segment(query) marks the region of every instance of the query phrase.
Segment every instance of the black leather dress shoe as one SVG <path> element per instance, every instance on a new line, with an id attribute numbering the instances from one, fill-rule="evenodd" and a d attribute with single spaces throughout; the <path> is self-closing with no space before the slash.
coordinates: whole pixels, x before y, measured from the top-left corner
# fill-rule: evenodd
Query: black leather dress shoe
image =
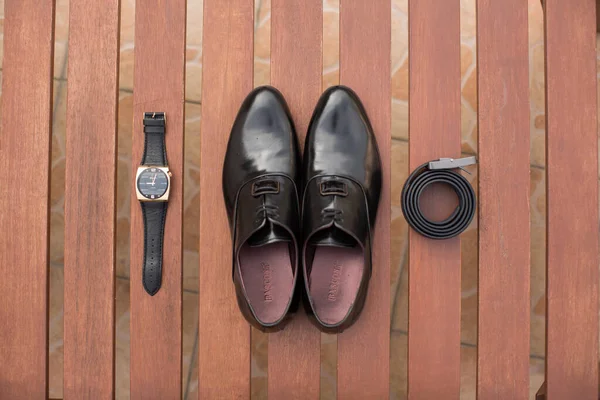
<path id="1" fill-rule="evenodd" d="M 320 330 L 330 333 L 339 333 L 353 324 L 358 317 L 365 303 L 372 266 L 371 253 L 372 233 L 378 206 L 382 182 L 381 163 L 376 140 L 365 110 L 356 94 L 348 87 L 338 86 L 329 89 L 321 96 L 311 120 L 305 145 L 304 160 L 304 192 L 302 206 L 302 225 L 304 240 L 302 251 L 303 259 L 303 276 L 305 284 L 305 306 L 313 322 Z"/>
<path id="2" fill-rule="evenodd" d="M 276 331 L 282 329 L 293 301 L 298 265 L 299 198 L 297 188 L 299 156 L 295 130 L 285 101 L 280 93 L 272 87 L 259 87 L 251 92 L 243 103 L 233 125 L 223 167 L 223 192 L 232 234 L 233 252 L 233 278 L 239 307 L 246 320 L 262 331 Z"/>

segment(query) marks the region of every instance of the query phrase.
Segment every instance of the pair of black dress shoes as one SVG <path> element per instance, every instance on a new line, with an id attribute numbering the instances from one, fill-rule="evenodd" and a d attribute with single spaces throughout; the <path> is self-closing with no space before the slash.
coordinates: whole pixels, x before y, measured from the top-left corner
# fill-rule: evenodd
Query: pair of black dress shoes
<path id="1" fill-rule="evenodd" d="M 294 125 L 284 98 L 275 88 L 264 86 L 253 90 L 244 101 L 232 127 L 223 169 L 223 192 L 231 229 L 233 246 L 233 276 L 239 308 L 248 322 L 260 330 L 268 332 L 282 330 L 291 312 L 296 311 L 301 297 L 312 322 L 323 332 L 338 333 L 355 323 L 364 305 L 372 267 L 372 231 L 377 211 L 382 182 L 381 164 L 376 140 L 365 110 L 356 94 L 347 87 L 337 86 L 329 89 L 321 96 L 311 120 L 305 144 L 304 159 L 301 163 Z"/>

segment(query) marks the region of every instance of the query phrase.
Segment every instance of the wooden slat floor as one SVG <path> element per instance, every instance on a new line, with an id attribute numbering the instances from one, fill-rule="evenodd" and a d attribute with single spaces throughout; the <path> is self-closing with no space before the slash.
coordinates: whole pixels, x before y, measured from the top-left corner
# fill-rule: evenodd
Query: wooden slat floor
<path id="1" fill-rule="evenodd" d="M 391 222 L 392 238 L 391 285 L 392 320 L 391 349 L 392 391 L 402 398 L 405 394 L 407 311 L 406 241 L 407 229 L 400 212 L 399 195 L 407 168 L 408 71 L 406 62 L 408 30 L 407 0 L 394 0 L 392 11 L 392 210 Z M 529 178 L 531 186 L 531 276 L 532 318 L 531 325 L 530 390 L 534 393 L 543 381 L 544 321 L 545 204 L 544 107 L 543 34 L 542 11 L 537 0 L 529 0 L 529 49 L 532 62 L 530 71 L 531 113 L 531 169 Z M 64 214 L 62 210 L 64 183 L 64 138 L 66 107 L 66 36 L 68 32 L 68 1 L 58 0 L 56 7 L 56 23 L 54 81 L 55 92 L 51 186 L 50 299 L 49 303 L 50 365 L 50 395 L 54 398 L 62 398 L 62 349 L 59 339 L 62 335 L 62 280 Z M 121 37 L 121 62 L 119 104 L 119 137 L 118 160 L 116 323 L 117 395 L 129 387 L 128 366 L 128 275 L 129 200 L 130 138 L 132 117 L 133 59 L 133 2 L 122 0 Z M 197 221 L 199 205 L 198 169 L 199 159 L 198 149 L 200 117 L 201 36 L 200 25 L 192 22 L 202 18 L 201 2 L 190 0 L 188 5 L 186 116 L 186 184 L 184 196 L 184 220 Z M 195 349 L 197 318 L 197 224 L 191 222 L 184 225 L 183 361 L 183 385 L 191 399 L 196 397 L 197 380 Z M 475 385 L 476 301 L 476 230 L 472 228 L 462 238 L 463 268 L 462 319 L 461 352 L 464 393 L 473 393 Z M 469 155 L 475 151 L 477 140 L 476 132 L 475 23 L 475 1 L 465 1 L 461 7 L 461 52 L 462 150 Z M 324 80 L 326 85 L 339 79 L 338 56 L 339 38 L 337 34 L 339 13 L 336 0 L 324 0 Z M 261 0 L 256 12 L 255 29 L 256 33 L 255 84 L 263 84 L 270 73 L 268 47 L 270 36 L 270 0 Z M 265 347 L 265 340 L 258 340 L 252 345 L 257 362 L 254 381 L 257 393 L 266 393 L 266 364 L 260 361 Z M 336 378 L 327 373 L 322 380 L 322 393 L 332 393 Z M 324 349 L 325 358 L 331 360 L 336 347 L 334 342 Z M 331 371 L 333 366 L 327 365 L 324 370 Z M 471 179 L 476 182 L 476 173 Z"/>

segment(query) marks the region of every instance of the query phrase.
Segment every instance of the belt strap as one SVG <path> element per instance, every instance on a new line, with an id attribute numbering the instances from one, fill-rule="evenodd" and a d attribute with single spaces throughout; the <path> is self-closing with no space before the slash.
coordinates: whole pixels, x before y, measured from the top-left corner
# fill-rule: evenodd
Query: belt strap
<path id="1" fill-rule="evenodd" d="M 460 234 L 468 227 L 474 216 L 476 207 L 476 199 L 474 190 L 466 178 L 451 170 L 475 163 L 474 157 L 463 159 L 445 159 L 435 160 L 421 165 L 410 174 L 403 188 L 401 197 L 403 213 L 409 225 L 416 231 L 426 237 L 439 240 L 452 238 Z M 435 183 L 441 183 L 451 186 L 459 199 L 459 205 L 449 217 L 442 221 L 431 221 L 424 216 L 420 208 L 420 198 L 426 187 Z"/>

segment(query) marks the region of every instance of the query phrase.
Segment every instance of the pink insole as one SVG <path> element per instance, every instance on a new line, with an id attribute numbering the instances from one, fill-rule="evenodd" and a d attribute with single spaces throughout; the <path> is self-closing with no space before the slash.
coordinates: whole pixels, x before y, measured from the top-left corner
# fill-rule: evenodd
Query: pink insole
<path id="1" fill-rule="evenodd" d="M 333 325 L 339 323 L 346 317 L 356 298 L 363 273 L 364 261 L 362 249 L 355 247 L 316 246 L 309 281 L 309 288 L 315 313 L 322 322 Z"/>
<path id="2" fill-rule="evenodd" d="M 258 320 L 265 324 L 274 323 L 281 319 L 285 312 L 292 296 L 293 280 L 293 271 L 291 263 L 290 251 L 288 242 L 278 242 L 261 246 L 253 247 L 246 244 L 242 248 L 239 255 L 239 259 L 242 281 L 250 304 Z"/>

